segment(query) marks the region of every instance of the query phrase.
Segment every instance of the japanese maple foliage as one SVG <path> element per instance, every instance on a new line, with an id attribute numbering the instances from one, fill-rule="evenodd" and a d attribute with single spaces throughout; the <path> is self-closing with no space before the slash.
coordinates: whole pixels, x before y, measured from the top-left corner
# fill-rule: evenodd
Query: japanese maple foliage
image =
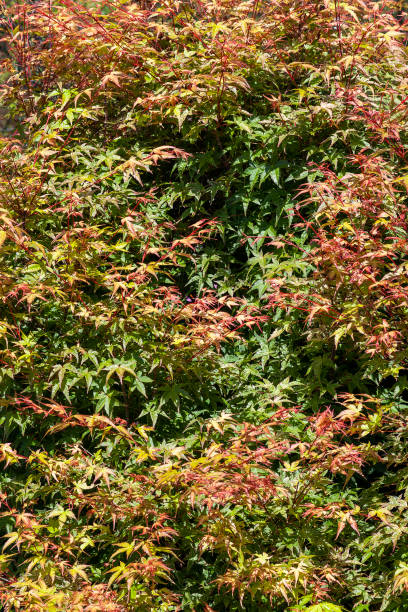
<path id="1" fill-rule="evenodd" d="M 0 526 L 5 543 L 0 558 L 0 595 L 5 611 L 274 610 L 328 612 L 408 609 L 407 502 L 407 225 L 407 58 L 404 13 L 398 3 L 280 0 L 48 1 L 2 3 L 2 44 L 1 109 L 8 121 L 0 142 L 0 419 L 3 435 L 0 445 Z"/>

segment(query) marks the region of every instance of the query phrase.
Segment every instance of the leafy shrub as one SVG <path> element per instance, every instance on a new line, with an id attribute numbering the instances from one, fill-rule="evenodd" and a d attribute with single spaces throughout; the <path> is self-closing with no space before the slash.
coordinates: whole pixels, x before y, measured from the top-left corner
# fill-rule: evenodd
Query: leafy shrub
<path id="1" fill-rule="evenodd" d="M 1 561 L 0 592 L 5 610 L 293 610 L 325 611 L 404 610 L 408 604 L 406 465 L 406 365 L 407 253 L 406 218 L 407 76 L 404 19 L 395 19 L 395 4 L 320 2 L 313 0 L 214 0 L 113 2 L 57 1 L 4 5 L 1 26 L 7 48 L 1 87 L 2 104 L 15 131 L 2 137 L 0 197 L 1 317 L 0 419 L 3 427 L 0 523 L 5 543 Z"/>

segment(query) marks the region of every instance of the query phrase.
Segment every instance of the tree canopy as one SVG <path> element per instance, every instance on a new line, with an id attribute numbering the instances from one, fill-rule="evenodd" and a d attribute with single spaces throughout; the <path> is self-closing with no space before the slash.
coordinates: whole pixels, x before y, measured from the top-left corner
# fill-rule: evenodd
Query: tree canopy
<path id="1" fill-rule="evenodd" d="M 0 105 L 8 123 L 0 138 L 0 461 L 0 529 L 4 544 L 0 560 L 0 596 L 5 612 L 186 611 L 401 612 L 408 609 L 408 217 L 408 73 L 404 7 L 395 2 L 308 0 L 82 0 L 48 0 L 36 2 L 3 2 L 0 24 L 5 49 L 0 80 Z"/>

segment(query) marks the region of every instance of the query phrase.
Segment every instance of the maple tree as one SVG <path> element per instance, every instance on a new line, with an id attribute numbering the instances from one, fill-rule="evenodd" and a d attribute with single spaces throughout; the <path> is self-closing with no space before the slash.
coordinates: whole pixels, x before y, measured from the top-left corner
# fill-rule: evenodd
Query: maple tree
<path id="1" fill-rule="evenodd" d="M 407 398 L 407 162 L 407 51 L 404 7 L 395 2 L 291 0 L 144 0 L 2 2 L 1 26 L 3 50 L 0 103 L 8 122 L 1 137 L 0 180 L 0 421 L 1 425 L 0 528 L 4 543 L 0 561 L 0 597 L 5 611 L 134 610 L 281 610 L 319 612 L 405 610 L 408 604 L 406 464 Z"/>

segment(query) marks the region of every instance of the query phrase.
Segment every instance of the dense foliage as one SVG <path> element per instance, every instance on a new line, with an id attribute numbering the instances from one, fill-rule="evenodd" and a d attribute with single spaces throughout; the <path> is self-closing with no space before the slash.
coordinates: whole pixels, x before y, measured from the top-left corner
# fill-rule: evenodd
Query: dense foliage
<path id="1" fill-rule="evenodd" d="M 408 75 L 404 20 L 399 3 L 331 0 L 111 0 L 48 0 L 28 3 L 2 2 L 1 26 L 4 50 L 0 87 L 2 111 L 8 122 L 0 143 L 0 421 L 1 425 L 0 528 L 5 543 L 0 559 L 0 595 L 5 611 L 192 611 L 255 610 L 327 612 L 408 610 L 408 320 Z"/>

